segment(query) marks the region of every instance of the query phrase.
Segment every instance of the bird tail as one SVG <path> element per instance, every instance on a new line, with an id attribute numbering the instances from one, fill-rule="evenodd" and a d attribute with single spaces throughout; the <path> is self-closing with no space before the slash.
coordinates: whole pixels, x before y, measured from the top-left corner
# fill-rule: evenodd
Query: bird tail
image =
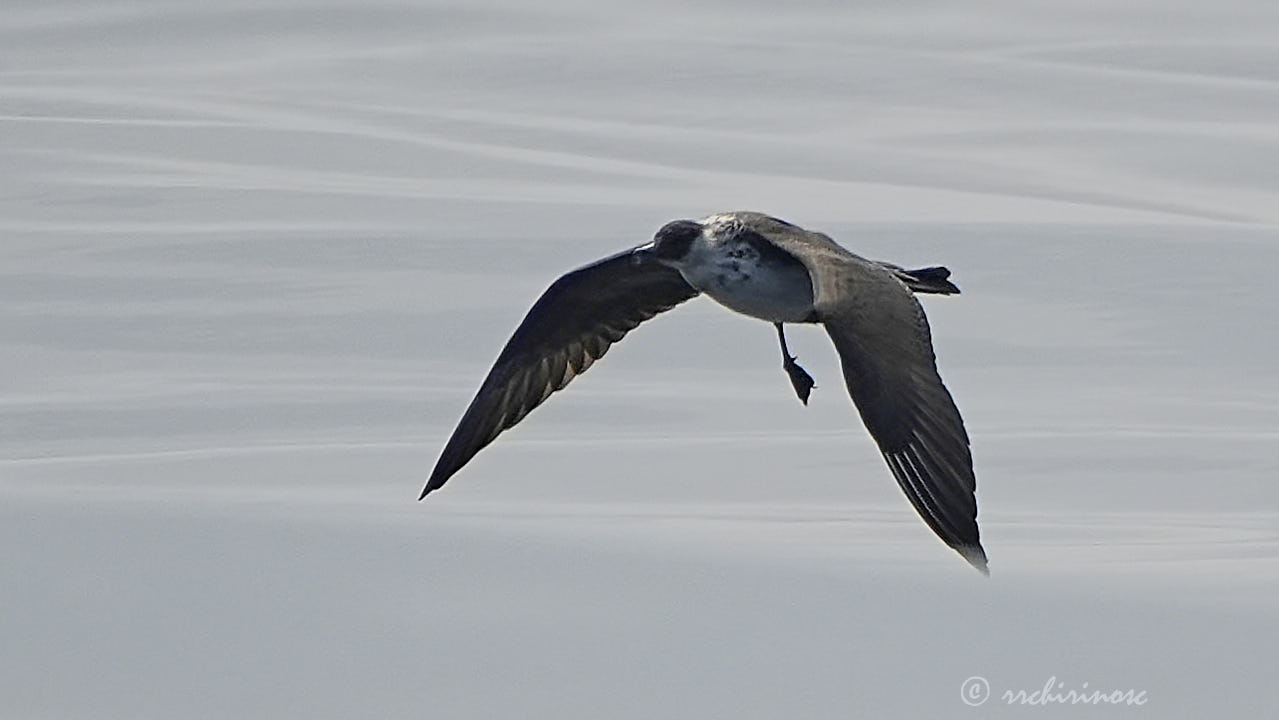
<path id="1" fill-rule="evenodd" d="M 888 269 L 912 291 L 918 293 L 941 294 L 947 295 L 960 293 L 959 288 L 948 280 L 951 273 L 945 266 L 933 266 L 909 270 L 887 263 L 879 263 Z"/>

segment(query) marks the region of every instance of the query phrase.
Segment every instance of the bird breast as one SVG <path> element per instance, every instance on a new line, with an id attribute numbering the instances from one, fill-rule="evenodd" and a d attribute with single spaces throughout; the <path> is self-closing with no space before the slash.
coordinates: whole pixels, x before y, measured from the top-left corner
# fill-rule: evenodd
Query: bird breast
<path id="1" fill-rule="evenodd" d="M 715 247 L 694 257 L 680 269 L 686 280 L 694 287 L 734 311 L 771 322 L 805 322 L 812 316 L 813 296 L 810 276 L 806 268 L 794 258 L 776 259 L 762 257 L 757 249 L 745 243 Z"/>

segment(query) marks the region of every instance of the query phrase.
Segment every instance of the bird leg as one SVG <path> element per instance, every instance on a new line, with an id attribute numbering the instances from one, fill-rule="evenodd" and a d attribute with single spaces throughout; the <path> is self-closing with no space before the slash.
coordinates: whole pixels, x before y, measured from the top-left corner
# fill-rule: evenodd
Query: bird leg
<path id="1" fill-rule="evenodd" d="M 787 346 L 782 323 L 774 323 L 778 333 L 783 360 L 783 368 L 786 372 L 798 397 L 804 405 L 807 405 L 811 390 L 815 385 L 813 378 L 801 367 L 795 362 L 796 358 L 790 355 Z"/>

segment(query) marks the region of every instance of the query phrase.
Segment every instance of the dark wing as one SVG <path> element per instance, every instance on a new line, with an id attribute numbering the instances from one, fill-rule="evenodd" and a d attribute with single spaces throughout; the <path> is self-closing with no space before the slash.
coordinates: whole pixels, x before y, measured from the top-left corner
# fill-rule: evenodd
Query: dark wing
<path id="1" fill-rule="evenodd" d="M 814 286 L 814 306 L 841 358 L 846 385 L 868 429 L 883 454 L 897 482 L 928 526 L 945 542 L 985 574 L 988 560 L 980 543 L 972 459 L 962 417 L 937 372 L 929 327 L 922 308 L 895 269 L 854 255 L 820 233 L 809 232 L 764 216 L 751 216 L 749 224 L 777 246 L 791 253 L 808 268 Z M 949 271 L 930 268 L 919 271 L 928 279 L 944 281 Z"/>
<path id="2" fill-rule="evenodd" d="M 675 269 L 656 262 L 644 246 L 620 253 L 568 273 L 554 282 L 539 298 L 505 346 L 446 445 L 422 493 L 422 498 L 442 485 L 484 447 L 585 370 L 623 336 L 644 321 L 698 294 Z"/>
<path id="3" fill-rule="evenodd" d="M 979 539 L 974 473 L 968 439 L 961 416 L 936 367 L 929 327 L 922 308 L 907 288 L 886 270 L 854 257 L 824 271 L 817 303 L 818 314 L 839 353 L 848 390 L 902 490 L 929 527 L 945 542 L 985 574 L 988 561 Z"/>

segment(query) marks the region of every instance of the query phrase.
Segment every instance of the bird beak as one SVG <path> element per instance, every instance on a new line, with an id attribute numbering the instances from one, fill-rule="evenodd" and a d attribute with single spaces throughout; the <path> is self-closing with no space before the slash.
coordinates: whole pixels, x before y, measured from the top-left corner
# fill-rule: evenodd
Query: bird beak
<path id="1" fill-rule="evenodd" d="M 655 242 L 650 243 L 634 248 L 631 252 L 632 262 L 637 264 L 646 260 L 656 259 L 653 253 Z"/>

